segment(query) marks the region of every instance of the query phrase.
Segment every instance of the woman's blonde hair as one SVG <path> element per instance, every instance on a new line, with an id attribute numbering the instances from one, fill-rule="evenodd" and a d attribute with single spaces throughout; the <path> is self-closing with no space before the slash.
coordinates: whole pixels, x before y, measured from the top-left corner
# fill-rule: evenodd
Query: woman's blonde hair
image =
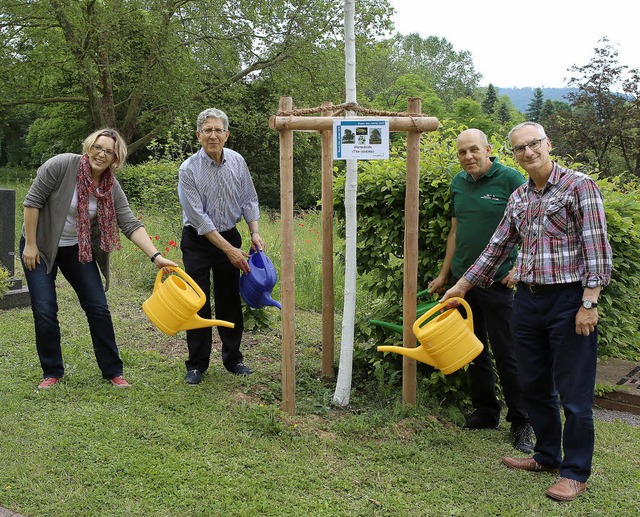
<path id="1" fill-rule="evenodd" d="M 127 153 L 127 146 L 124 140 L 116 130 L 111 128 L 104 128 L 95 131 L 84 140 L 82 144 L 82 150 L 83 154 L 87 154 L 98 138 L 103 136 L 114 139 L 114 159 L 110 167 L 114 172 L 122 167 L 126 161 Z"/>

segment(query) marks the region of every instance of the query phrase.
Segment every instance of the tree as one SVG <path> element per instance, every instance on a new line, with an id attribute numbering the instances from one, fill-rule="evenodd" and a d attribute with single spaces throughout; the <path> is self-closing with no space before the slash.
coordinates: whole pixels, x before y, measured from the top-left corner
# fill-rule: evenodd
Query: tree
<path id="1" fill-rule="evenodd" d="M 422 99 L 423 112 L 435 117 L 442 118 L 445 114 L 445 108 L 443 102 L 427 84 L 418 76 L 414 74 L 405 74 L 398 77 L 392 85 L 378 93 L 373 100 L 373 106 L 382 110 L 386 110 L 399 112 L 407 110 L 408 102 L 408 98 L 415 97 Z"/>
<path id="2" fill-rule="evenodd" d="M 392 39 L 379 42 L 370 54 L 361 61 L 359 81 L 367 98 L 372 99 L 380 92 L 390 87 L 399 76 L 406 74 L 415 75 L 431 88 L 444 103 L 447 108 L 451 108 L 454 100 L 459 97 L 472 95 L 481 77 L 475 70 L 471 54 L 467 51 L 455 51 L 452 44 L 445 39 L 432 36 L 423 39 L 416 32 L 405 36 L 397 33 Z"/>
<path id="3" fill-rule="evenodd" d="M 508 107 L 506 103 L 502 102 L 498 104 L 498 108 L 496 112 L 496 117 L 498 122 L 502 125 L 508 125 L 511 121 L 511 115 Z"/>
<path id="4" fill-rule="evenodd" d="M 471 98 L 463 98 L 455 101 L 454 106 L 454 113 L 453 117 L 455 121 L 468 127 L 480 129 L 488 135 L 492 134 L 497 131 L 497 124 L 489 117 L 483 113 L 481 104 L 477 101 Z"/>
<path id="5" fill-rule="evenodd" d="M 17 2 L 4 1 L 0 5 L 0 30 L 4 43 L 0 51 L 0 70 L 3 80 L 0 90 L 0 108 L 8 118 L 18 106 L 78 106 L 85 111 L 86 125 L 92 127 L 110 126 L 118 128 L 129 144 L 132 152 L 142 149 L 179 115 L 191 117 L 202 108 L 222 98 L 233 98 L 232 86 L 258 80 L 266 72 L 290 61 L 305 62 L 307 68 L 313 67 L 314 54 L 334 47 L 341 37 L 342 11 L 335 3 L 324 0 L 275 0 L 226 2 L 222 0 L 41 0 Z M 387 29 L 390 11 L 387 0 L 375 0 L 366 3 L 358 20 L 359 34 L 366 40 Z"/>
<path id="6" fill-rule="evenodd" d="M 615 175 L 625 169 L 635 175 L 640 175 L 640 94 L 638 83 L 640 72 L 619 64 L 617 52 L 605 37 L 599 42 L 603 45 L 595 49 L 595 55 L 589 64 L 579 67 L 574 65 L 570 70 L 576 74 L 569 79 L 569 85 L 578 87 L 578 91 L 567 95 L 572 110 L 566 110 L 556 118 L 558 133 L 556 137 L 562 144 L 565 151 L 573 150 L 577 159 L 590 164 L 606 175 Z"/>
<path id="7" fill-rule="evenodd" d="M 352 379 L 356 298 L 357 215 L 356 211 L 358 174 L 358 160 L 349 159 L 346 166 L 345 203 L 345 276 L 343 318 L 339 368 L 337 381 L 332 402 L 343 407 L 349 405 Z M 356 90 L 356 62 L 354 22 L 355 18 L 355 0 L 345 0 L 344 4 L 345 36 L 345 63 L 346 103 L 356 103 L 357 99 Z"/>
<path id="8" fill-rule="evenodd" d="M 489 115 L 493 115 L 496 109 L 497 97 L 496 91 L 493 85 L 490 83 L 487 88 L 486 94 L 484 99 L 482 102 L 482 109 L 485 114 Z"/>
<path id="9" fill-rule="evenodd" d="M 526 114 L 529 121 L 539 122 L 544 100 L 543 97 L 543 92 L 541 88 L 535 88 L 533 92 L 533 96 L 528 106 Z"/>

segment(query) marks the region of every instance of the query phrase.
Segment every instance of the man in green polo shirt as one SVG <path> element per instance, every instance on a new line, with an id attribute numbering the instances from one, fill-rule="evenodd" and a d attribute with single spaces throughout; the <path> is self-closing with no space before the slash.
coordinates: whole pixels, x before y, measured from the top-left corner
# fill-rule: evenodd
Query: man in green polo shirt
<path id="1" fill-rule="evenodd" d="M 451 184 L 452 213 L 451 228 L 448 236 L 445 256 L 440 273 L 428 286 L 429 292 L 440 291 L 449 284 L 454 284 L 475 261 L 484 249 L 502 218 L 509 196 L 526 180 L 519 172 L 503 165 L 495 158 L 490 156 L 491 148 L 485 134 L 477 129 L 467 129 L 457 137 L 457 155 L 463 170 L 454 177 Z M 468 293 L 466 299 L 473 313 L 474 332 L 484 346 L 484 350 L 469 367 L 473 412 L 466 417 L 465 427 L 471 429 L 498 428 L 501 408 L 496 392 L 493 364 L 489 350 L 490 343 L 508 411 L 505 419 L 510 423 L 515 448 L 526 453 L 533 451 L 533 433 L 522 405 L 521 389 L 518 377 L 517 364 L 513 351 L 510 324 L 514 291 L 505 284 L 517 254 L 515 250 L 500 267 L 493 283 L 489 288 L 476 287 Z"/>

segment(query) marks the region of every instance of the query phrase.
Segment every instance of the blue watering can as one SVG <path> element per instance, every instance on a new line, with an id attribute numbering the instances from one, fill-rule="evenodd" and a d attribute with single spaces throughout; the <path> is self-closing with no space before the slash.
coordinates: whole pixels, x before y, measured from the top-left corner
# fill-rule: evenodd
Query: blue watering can
<path id="1" fill-rule="evenodd" d="M 240 293 L 246 304 L 250 307 L 255 309 L 267 306 L 274 306 L 281 310 L 281 303 L 272 299 L 271 292 L 277 281 L 277 272 L 272 262 L 265 254 L 262 250 L 255 251 L 251 250 L 248 260 L 250 271 L 248 274 L 242 274 L 239 281 Z"/>

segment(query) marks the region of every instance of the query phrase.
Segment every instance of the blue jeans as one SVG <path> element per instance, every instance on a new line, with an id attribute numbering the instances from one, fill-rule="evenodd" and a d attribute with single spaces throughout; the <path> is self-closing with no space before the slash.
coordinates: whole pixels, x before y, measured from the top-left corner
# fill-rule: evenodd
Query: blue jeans
<path id="1" fill-rule="evenodd" d="M 51 273 L 47 274 L 47 267 L 42 259 L 34 270 L 29 270 L 23 267 L 31 299 L 31 304 L 34 317 L 37 352 L 45 377 L 62 377 L 64 373 L 64 365 L 62 357 L 60 328 L 58 318 L 58 305 L 55 285 L 58 269 L 74 289 L 88 320 L 95 356 L 103 377 L 109 379 L 123 374 L 123 366 L 116 343 L 113 325 L 103 285 L 97 265 L 94 261 L 84 264 L 78 261 L 78 245 L 59 248 Z M 20 244 L 20 257 L 26 244 L 22 237 Z"/>
<path id="2" fill-rule="evenodd" d="M 513 335 L 519 365 L 524 400 L 536 438 L 534 459 L 542 465 L 560 468 L 560 476 L 583 482 L 590 476 L 594 446 L 594 427 L 592 407 L 594 396 L 597 355 L 597 330 L 586 337 L 576 333 L 575 318 L 581 304 L 583 289 L 577 282 L 554 292 L 535 294 L 520 283 L 514 301 Z M 558 394 L 565 416 L 565 423 L 563 431 Z"/>

